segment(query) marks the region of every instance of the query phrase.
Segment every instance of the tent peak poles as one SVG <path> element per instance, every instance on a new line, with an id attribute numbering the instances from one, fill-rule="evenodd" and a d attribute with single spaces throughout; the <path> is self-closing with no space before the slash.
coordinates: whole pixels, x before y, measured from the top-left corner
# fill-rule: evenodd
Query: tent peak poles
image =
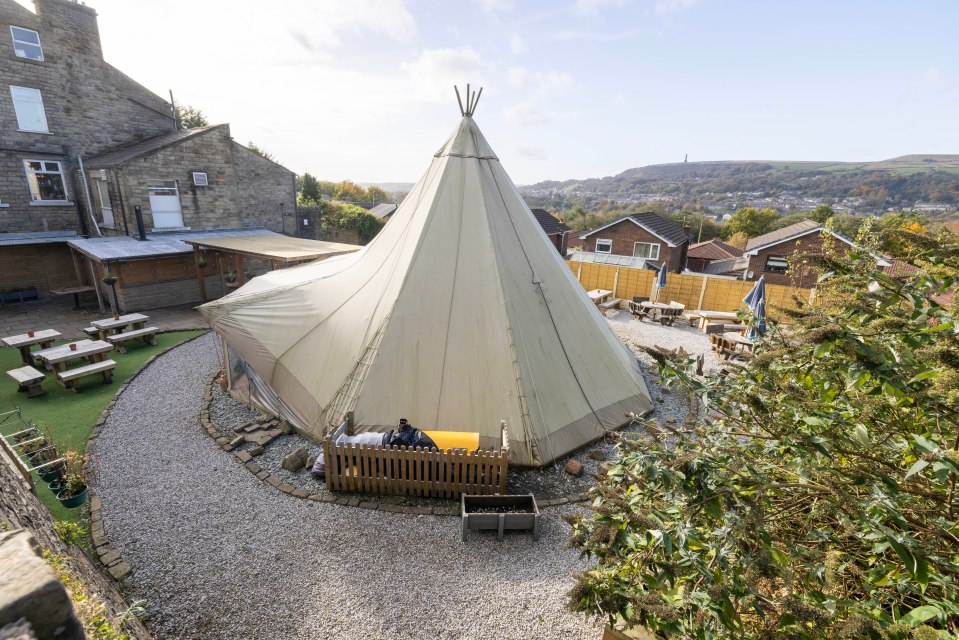
<path id="1" fill-rule="evenodd" d="M 462 116 L 468 116 L 472 117 L 483 91 L 482 86 L 478 92 L 470 90 L 470 83 L 467 83 L 465 92 L 466 100 L 465 109 L 458 87 L 454 84 L 454 89 Z"/>

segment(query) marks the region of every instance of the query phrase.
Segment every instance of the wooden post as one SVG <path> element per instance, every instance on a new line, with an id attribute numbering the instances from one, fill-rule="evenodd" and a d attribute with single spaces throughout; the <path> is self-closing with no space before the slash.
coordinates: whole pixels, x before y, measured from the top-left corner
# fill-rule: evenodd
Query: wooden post
<path id="1" fill-rule="evenodd" d="M 620 270 L 618 266 L 615 272 L 612 289 L 612 297 L 614 298 L 618 297 L 617 294 L 617 288 Z"/>
<path id="2" fill-rule="evenodd" d="M 198 246 L 194 245 L 194 259 L 201 301 L 202 304 L 207 302 L 207 296 L 205 282 L 205 276 L 202 268 L 199 263 L 200 259 L 200 250 Z"/>
<path id="3" fill-rule="evenodd" d="M 99 285 L 99 281 L 94 268 L 92 260 L 88 260 L 88 264 L 93 284 L 97 297 L 99 309 L 100 313 L 104 313 L 105 309 Z"/>
<path id="4" fill-rule="evenodd" d="M 707 286 L 708 281 L 707 277 L 703 276 L 702 279 L 703 280 L 700 294 L 698 302 L 697 309 L 701 310 L 703 308 L 702 305 Z"/>
<path id="5" fill-rule="evenodd" d="M 243 268 L 243 256 L 238 253 L 234 253 L 234 267 L 237 274 L 237 281 L 239 286 L 244 285 L 246 281 L 245 274 Z"/>
<path id="6" fill-rule="evenodd" d="M 277 270 L 281 269 L 283 264 L 281 261 L 277 260 L 271 260 L 272 270 Z"/>

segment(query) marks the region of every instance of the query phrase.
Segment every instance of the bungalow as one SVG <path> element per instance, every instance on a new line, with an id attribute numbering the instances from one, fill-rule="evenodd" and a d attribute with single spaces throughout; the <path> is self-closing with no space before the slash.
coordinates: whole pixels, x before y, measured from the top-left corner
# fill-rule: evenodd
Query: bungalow
<path id="1" fill-rule="evenodd" d="M 747 243 L 743 256 L 748 262 L 744 269 L 744 280 L 757 280 L 764 276 L 767 283 L 808 287 L 814 285 L 817 276 L 808 269 L 795 270 L 791 273 L 787 273 L 795 263 L 797 255 L 814 255 L 823 253 L 824 233 L 839 241 L 834 243 L 837 249 L 848 251 L 854 244 L 851 240 L 840 234 L 829 230 L 822 224 L 813 220 L 805 220 L 800 222 L 751 239 Z"/>
<path id="2" fill-rule="evenodd" d="M 562 256 L 565 256 L 567 252 L 567 246 L 568 234 L 572 231 L 570 227 L 547 211 L 541 208 L 534 208 L 530 210 L 547 236 Z"/>
<path id="3" fill-rule="evenodd" d="M 716 239 L 690 245 L 687 256 L 686 270 L 700 273 L 705 272 L 705 267 L 713 262 L 738 258 L 743 255 L 743 250 Z"/>
<path id="4" fill-rule="evenodd" d="M 647 212 L 625 216 L 580 236 L 584 242 L 583 251 L 641 258 L 650 262 L 665 263 L 668 270 L 679 273 L 685 267 L 689 245 L 689 226 L 681 228 L 670 221 L 654 213 Z"/>

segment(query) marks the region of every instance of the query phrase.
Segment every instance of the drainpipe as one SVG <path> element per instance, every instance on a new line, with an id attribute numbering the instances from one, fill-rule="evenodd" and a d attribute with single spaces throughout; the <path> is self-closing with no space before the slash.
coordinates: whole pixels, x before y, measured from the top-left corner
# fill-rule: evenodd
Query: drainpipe
<path id="1" fill-rule="evenodd" d="M 124 231 L 125 235 L 129 236 L 130 232 L 123 200 L 123 193 L 121 190 L 120 176 L 121 170 L 117 168 L 113 170 L 113 178 L 116 191 L 118 208 L 123 221 Z"/>
<path id="2" fill-rule="evenodd" d="M 82 158 L 82 156 L 78 156 L 78 160 L 81 178 L 88 210 L 89 216 L 98 237 L 102 237 L 101 231 L 95 218 L 91 197 L 86 174 Z"/>

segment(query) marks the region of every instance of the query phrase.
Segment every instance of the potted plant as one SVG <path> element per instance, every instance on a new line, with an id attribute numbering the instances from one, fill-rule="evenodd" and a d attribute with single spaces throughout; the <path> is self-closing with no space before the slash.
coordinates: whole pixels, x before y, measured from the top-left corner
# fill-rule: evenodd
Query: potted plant
<path id="1" fill-rule="evenodd" d="M 249 280 L 253 278 L 257 275 L 255 271 L 251 269 L 245 271 L 245 276 L 247 280 Z"/>
<path id="2" fill-rule="evenodd" d="M 66 480 L 62 476 L 58 476 L 48 482 L 48 487 L 53 494 L 56 495 L 61 491 L 66 488 Z"/>
<path id="3" fill-rule="evenodd" d="M 65 467 L 62 461 L 49 465 L 37 470 L 39 477 L 45 482 L 50 483 L 62 479 Z"/>
<path id="4" fill-rule="evenodd" d="M 81 457 L 74 451 L 68 451 L 65 456 L 66 460 L 65 467 L 66 472 L 64 477 L 65 487 L 56 494 L 57 498 L 65 508 L 74 508 L 84 503 L 87 499 L 88 491 L 83 472 L 83 465 Z"/>
<path id="5" fill-rule="evenodd" d="M 35 336 L 35 330 L 32 329 L 27 331 L 27 336 L 31 338 Z"/>
<path id="6" fill-rule="evenodd" d="M 102 278 L 102 282 L 107 285 L 110 286 L 114 285 L 118 280 L 118 278 L 112 272 L 107 270 Z"/>
<path id="7" fill-rule="evenodd" d="M 234 288 L 238 287 L 237 278 L 237 274 L 235 271 L 231 271 L 224 275 L 226 283 L 227 288 Z"/>
<path id="8" fill-rule="evenodd" d="M 208 264 L 206 257 L 201 255 L 201 256 L 197 262 L 198 268 L 202 269 L 206 268 Z"/>

